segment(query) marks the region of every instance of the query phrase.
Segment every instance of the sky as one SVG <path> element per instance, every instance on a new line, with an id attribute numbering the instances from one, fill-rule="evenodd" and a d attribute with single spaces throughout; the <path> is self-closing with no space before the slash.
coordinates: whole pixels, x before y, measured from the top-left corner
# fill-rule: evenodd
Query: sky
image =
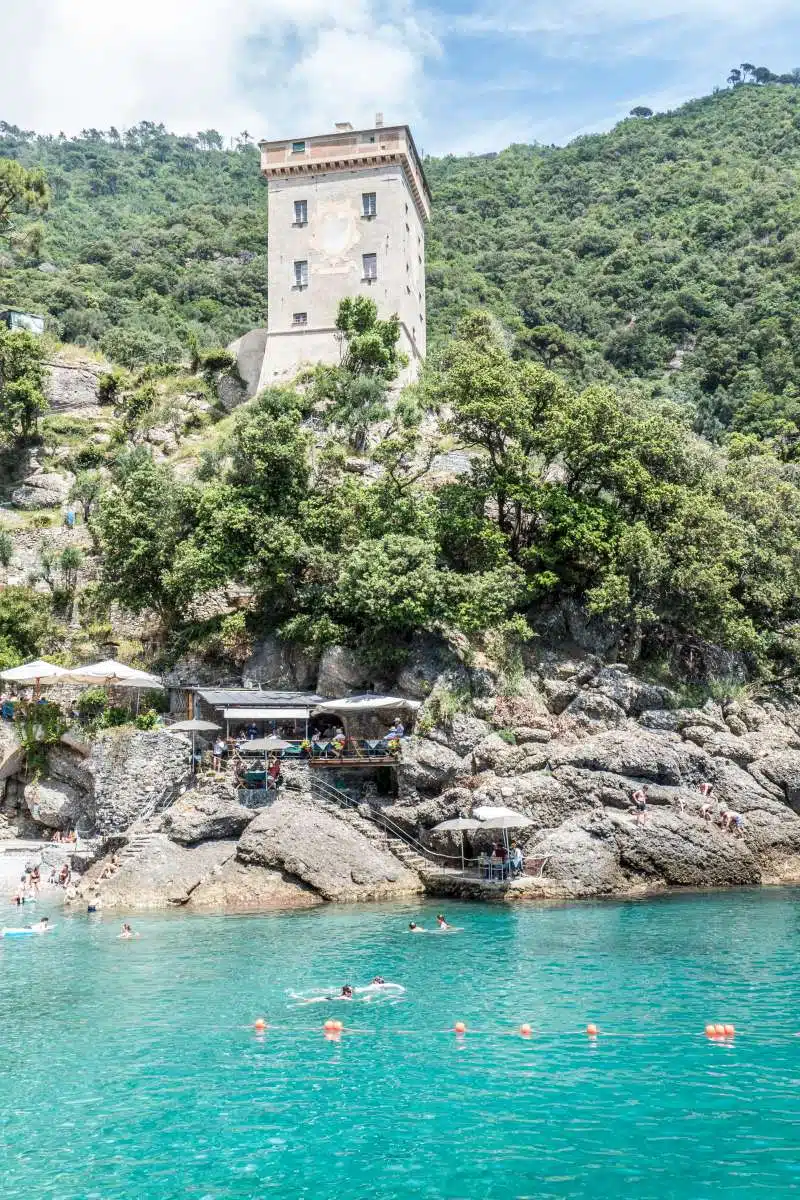
<path id="1" fill-rule="evenodd" d="M 258 140 L 326 132 L 338 120 L 371 127 L 376 112 L 382 111 L 387 123 L 409 123 L 425 153 L 482 153 L 525 141 L 561 144 L 582 133 L 606 129 L 639 104 L 663 111 L 724 84 L 731 67 L 744 60 L 783 73 L 800 64 L 800 0 L 135 0 L 0 0 L 0 119 L 39 132 L 76 134 L 83 128 L 123 128 L 144 119 L 161 122 L 179 134 L 214 127 L 230 137 L 245 131 Z"/>

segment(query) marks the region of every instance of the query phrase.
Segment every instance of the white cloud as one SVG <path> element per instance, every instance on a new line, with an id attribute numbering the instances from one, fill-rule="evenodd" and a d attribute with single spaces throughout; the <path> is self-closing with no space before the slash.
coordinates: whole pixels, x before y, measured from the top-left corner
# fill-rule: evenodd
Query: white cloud
<path id="1" fill-rule="evenodd" d="M 437 48 L 400 0 L 199 0 L 27 0 L 4 17 L 0 45 L 0 118 L 40 131 L 77 133 L 82 127 L 126 126 L 143 119 L 159 120 L 181 133 L 211 126 L 233 134 L 246 127 L 254 136 L 278 136 L 301 129 L 329 128 L 336 119 L 370 122 L 376 110 L 385 110 L 387 120 L 405 120 L 414 115 L 421 90 L 423 60 Z"/>

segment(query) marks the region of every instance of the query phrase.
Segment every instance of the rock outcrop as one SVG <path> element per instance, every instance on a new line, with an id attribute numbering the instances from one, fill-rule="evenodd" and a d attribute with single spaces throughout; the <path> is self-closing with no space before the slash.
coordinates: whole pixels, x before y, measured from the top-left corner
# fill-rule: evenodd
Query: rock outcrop
<path id="1" fill-rule="evenodd" d="M 237 839 L 254 817 L 254 811 L 239 804 L 234 788 L 228 783 L 213 781 L 207 787 L 194 789 L 183 794 L 164 816 L 162 827 L 171 839 L 181 844 L 192 845 L 206 841 L 232 839 Z"/>
<path id="2" fill-rule="evenodd" d="M 698 708 L 681 707 L 671 689 L 639 679 L 622 664 L 604 665 L 594 653 L 575 653 L 545 652 L 523 682 L 523 695 L 479 702 L 482 720 L 464 714 L 405 743 L 398 798 L 387 811 L 397 822 L 424 838 L 438 821 L 469 813 L 480 805 L 504 806 L 525 814 L 532 823 L 514 835 L 529 858 L 545 862 L 545 880 L 571 896 L 603 895 L 670 886 L 721 886 L 797 880 L 800 865 L 800 705 L 791 699 L 720 703 L 710 700 Z M 650 803 L 644 825 L 634 820 L 631 793 L 646 784 Z M 724 808 L 743 814 L 743 831 L 726 830 L 716 816 Z M 701 781 L 712 784 L 712 820 L 702 815 Z M 430 843 L 439 852 L 456 853 L 455 839 L 438 836 Z M 490 838 L 478 832 L 469 842 L 471 854 L 483 853 Z"/>
<path id="3" fill-rule="evenodd" d="M 125 831 L 152 802 L 180 785 L 187 777 L 190 766 L 190 744 L 187 738 L 160 731 L 134 732 L 127 730 L 107 730 L 96 740 L 84 768 L 90 779 L 94 805 L 94 823 L 98 833 L 107 834 Z"/>
<path id="4" fill-rule="evenodd" d="M 347 822 L 324 811 L 306 799 L 292 795 L 279 800 L 261 812 L 248 827 L 239 842 L 238 857 L 241 862 L 279 870 L 305 883 L 326 900 L 345 902 L 385 899 L 419 892 L 421 887 L 418 877 L 404 866 L 377 841 L 373 842 Z"/>
<path id="5" fill-rule="evenodd" d="M 38 472 L 27 477 L 22 484 L 13 491 L 11 497 L 12 504 L 16 507 L 25 510 L 33 510 L 57 507 L 65 502 L 75 478 L 69 474 L 64 475 L 52 472 Z"/>

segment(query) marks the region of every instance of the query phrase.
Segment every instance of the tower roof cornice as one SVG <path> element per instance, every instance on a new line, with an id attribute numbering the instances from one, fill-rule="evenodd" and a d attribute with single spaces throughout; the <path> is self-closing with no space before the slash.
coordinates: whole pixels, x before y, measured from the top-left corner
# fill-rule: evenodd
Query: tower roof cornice
<path id="1" fill-rule="evenodd" d="M 430 219 L 431 195 L 420 159 L 409 126 L 379 126 L 362 130 L 338 130 L 332 133 L 301 138 L 260 141 L 261 173 L 268 179 L 277 179 L 397 164 L 402 166 L 421 221 Z"/>

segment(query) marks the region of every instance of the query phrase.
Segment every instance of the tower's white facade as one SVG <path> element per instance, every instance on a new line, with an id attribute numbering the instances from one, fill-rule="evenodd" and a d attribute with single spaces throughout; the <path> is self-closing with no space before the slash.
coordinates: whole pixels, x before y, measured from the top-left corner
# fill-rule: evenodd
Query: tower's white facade
<path id="1" fill-rule="evenodd" d="M 425 353 L 426 339 L 424 226 L 430 215 L 430 194 L 408 126 L 384 127 L 378 123 L 374 128 L 357 132 L 347 125 L 338 125 L 335 134 L 261 144 L 261 169 L 269 184 L 268 315 L 266 347 L 259 385 L 260 389 L 291 379 L 305 363 L 338 363 L 341 349 L 334 328 L 340 299 L 366 294 L 376 301 L 379 317 L 386 318 L 397 312 L 400 322 L 400 348 L 410 361 L 401 382 L 415 378 Z"/>

